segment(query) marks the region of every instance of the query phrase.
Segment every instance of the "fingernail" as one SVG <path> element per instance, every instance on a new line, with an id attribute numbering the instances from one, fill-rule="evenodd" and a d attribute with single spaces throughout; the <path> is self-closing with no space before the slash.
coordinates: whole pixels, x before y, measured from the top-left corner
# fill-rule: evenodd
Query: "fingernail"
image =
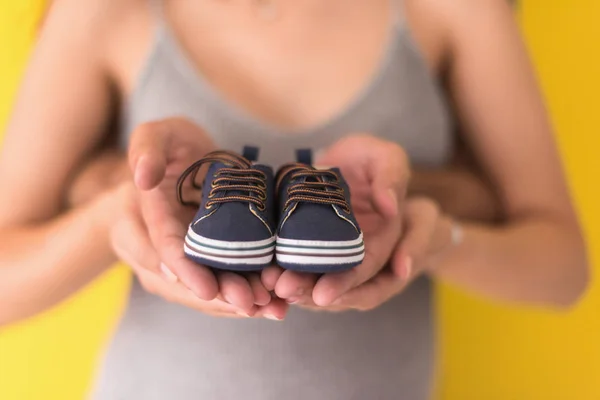
<path id="1" fill-rule="evenodd" d="M 254 307 L 250 309 L 247 313 L 248 316 L 250 317 L 254 317 L 256 314 L 258 310 L 256 307 Z"/>
<path id="2" fill-rule="evenodd" d="M 237 311 L 236 314 L 240 316 L 245 318 L 249 318 L 251 316 L 246 313 L 242 311 Z"/>
<path id="3" fill-rule="evenodd" d="M 135 165 L 134 174 L 134 181 L 136 185 L 136 186 L 140 187 L 142 184 L 141 179 L 142 181 L 142 171 L 140 167 L 144 162 L 147 157 L 146 155 L 140 157 Z"/>
<path id="4" fill-rule="evenodd" d="M 413 261 L 411 257 L 407 257 L 405 260 L 405 267 L 402 272 L 403 272 L 401 278 L 404 280 L 408 280 L 410 277 L 412 273 L 412 267 Z"/>
<path id="5" fill-rule="evenodd" d="M 279 318 L 274 315 L 270 314 L 266 314 L 265 313 L 264 318 L 275 321 L 281 321 L 283 320 Z"/>
<path id="6" fill-rule="evenodd" d="M 178 282 L 178 278 L 166 265 L 161 263 L 160 268 L 161 271 L 166 280 L 172 283 Z"/>
<path id="7" fill-rule="evenodd" d="M 286 302 L 289 304 L 295 304 L 299 302 L 300 300 L 300 298 L 298 297 L 291 297 L 287 299 L 286 298 Z"/>

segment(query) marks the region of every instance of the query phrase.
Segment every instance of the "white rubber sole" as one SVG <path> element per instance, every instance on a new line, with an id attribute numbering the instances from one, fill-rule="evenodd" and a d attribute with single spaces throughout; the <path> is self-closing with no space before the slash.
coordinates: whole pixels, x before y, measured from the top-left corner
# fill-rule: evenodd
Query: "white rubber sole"
<path id="1" fill-rule="evenodd" d="M 278 262 L 287 264 L 312 265 L 334 265 L 355 264 L 359 263 L 364 259 L 365 249 L 362 234 L 357 239 L 349 241 L 324 241 L 298 240 L 281 238 L 277 238 L 276 251 L 276 258 Z"/>
<path id="2" fill-rule="evenodd" d="M 258 241 L 230 242 L 211 239 L 203 237 L 197 234 L 190 228 L 186 236 L 184 250 L 186 254 L 196 258 L 213 261 L 218 263 L 234 265 L 238 264 L 251 265 L 263 265 L 268 264 L 273 260 L 276 246 L 276 237 Z"/>

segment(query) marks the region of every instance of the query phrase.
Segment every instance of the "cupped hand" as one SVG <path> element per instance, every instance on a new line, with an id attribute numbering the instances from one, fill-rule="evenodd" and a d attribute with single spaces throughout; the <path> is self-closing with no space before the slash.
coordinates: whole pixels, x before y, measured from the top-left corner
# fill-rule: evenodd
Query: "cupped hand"
<path id="1" fill-rule="evenodd" d="M 331 306 L 320 309 L 331 311 L 343 311 L 351 309 L 365 311 L 371 310 L 378 307 L 403 291 L 410 282 L 421 275 L 435 270 L 441 258 L 447 255 L 449 251 L 460 242 L 460 232 L 458 226 L 454 224 L 450 218 L 442 213 L 439 207 L 433 200 L 422 197 L 408 198 L 404 204 L 403 217 L 403 235 L 396 247 L 387 267 L 382 270 L 368 281 L 342 295 Z"/>
<path id="2" fill-rule="evenodd" d="M 111 225 L 110 233 L 112 246 L 117 256 L 131 267 L 145 290 L 168 301 L 184 305 L 210 315 L 229 317 L 264 317 L 277 320 L 284 319 L 287 308 L 287 304 L 278 299 L 272 299 L 270 293 L 262 286 L 258 274 L 250 274 L 246 276 L 218 277 L 222 287 L 221 293 L 216 298 L 209 300 L 201 299 L 185 285 L 168 269 L 161 265 L 161 259 L 150 238 L 142 216 L 139 204 L 140 193 L 132 183 L 124 183 L 114 190 L 117 200 L 111 204 L 118 208 L 115 220 Z M 236 298 L 241 293 L 235 290 L 235 284 L 242 285 L 247 285 L 251 287 L 252 300 Z M 234 304 L 241 303 L 247 306 L 241 307 Z"/>
<path id="3" fill-rule="evenodd" d="M 335 166 L 339 167 L 351 190 L 351 203 L 356 218 L 363 232 L 365 245 L 365 257 L 362 264 L 348 271 L 321 275 L 284 271 L 277 267 L 271 267 L 263 271 L 262 280 L 268 290 L 273 289 L 277 295 L 292 304 L 312 304 L 323 307 L 329 306 L 342 296 L 373 278 L 385 267 L 400 237 L 402 221 L 401 211 L 409 176 L 408 158 L 402 148 L 394 143 L 366 135 L 356 135 L 344 138 L 328 148 L 318 161 L 317 165 Z"/>
<path id="4" fill-rule="evenodd" d="M 129 150 L 129 163 L 133 174 L 135 185 L 140 192 L 139 197 L 142 219 L 149 234 L 150 239 L 161 261 L 160 268 L 172 275 L 198 298 L 206 301 L 215 299 L 219 295 L 226 301 L 244 310 L 251 310 L 254 305 L 261 303 L 259 291 L 263 290 L 260 280 L 253 274 L 242 275 L 229 272 L 220 272 L 216 274 L 209 268 L 196 264 L 185 257 L 183 249 L 187 227 L 196 212 L 193 208 L 183 206 L 178 202 L 175 194 L 176 182 L 182 172 L 191 164 L 209 152 L 215 149 L 215 145 L 206 132 L 187 120 L 175 118 L 144 124 L 137 128 L 132 135 Z M 158 268 L 155 264 L 153 272 L 158 272 Z"/>

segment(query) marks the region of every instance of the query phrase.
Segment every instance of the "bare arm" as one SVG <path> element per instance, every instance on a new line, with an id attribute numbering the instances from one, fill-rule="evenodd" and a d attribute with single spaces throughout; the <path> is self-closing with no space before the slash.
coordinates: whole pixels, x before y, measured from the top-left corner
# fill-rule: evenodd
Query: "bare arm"
<path id="1" fill-rule="evenodd" d="M 435 270 L 435 274 L 449 281 L 485 294 L 511 300 L 565 305 L 577 300 L 587 282 L 587 262 L 584 242 L 568 192 L 553 137 L 553 133 L 528 59 L 509 5 L 503 0 L 461 0 L 460 4 L 446 5 L 444 12 L 448 25 L 448 42 L 450 46 L 450 86 L 467 140 L 491 182 L 497 190 L 508 220 L 500 227 L 466 224 L 464 242 Z"/>
<path id="2" fill-rule="evenodd" d="M 104 15 L 99 8 L 100 1 L 61 0 L 53 5 L 32 58 L 11 119 L 5 137 L 0 158 L 0 210 L 0 325 L 31 315 L 61 300 L 89 281 L 113 261 L 106 233 L 105 218 L 111 198 L 105 196 L 79 209 L 63 212 L 65 189 L 73 169 L 95 146 L 101 139 L 109 113 L 110 96 L 108 79 L 102 67 L 101 50 L 103 45 L 98 18 Z"/>
<path id="3" fill-rule="evenodd" d="M 435 201 L 443 212 L 459 219 L 470 221 L 496 223 L 504 219 L 504 213 L 497 194 L 488 180 L 482 173 L 480 166 L 468 156 L 466 147 L 459 147 L 455 158 L 452 163 L 441 168 L 413 169 L 406 194 L 410 197 L 427 197 Z"/>

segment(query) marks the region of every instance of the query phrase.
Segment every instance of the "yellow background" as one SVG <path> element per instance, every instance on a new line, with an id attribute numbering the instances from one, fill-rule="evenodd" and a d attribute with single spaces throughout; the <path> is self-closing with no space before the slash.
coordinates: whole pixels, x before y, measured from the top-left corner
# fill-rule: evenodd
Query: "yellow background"
<path id="1" fill-rule="evenodd" d="M 596 282 L 582 303 L 570 313 L 562 314 L 506 307 L 472 298 L 449 287 L 439 287 L 438 294 L 440 341 L 440 358 L 437 397 L 441 400 L 600 400 L 600 285 Z M 600 248 L 600 187 L 599 183 L 600 157 L 594 155 L 600 148 L 600 22 L 600 3 L 596 0 L 525 0 L 521 6 L 521 22 L 552 114 L 574 195 L 592 248 L 592 260 L 599 260 Z M 81 400 L 89 384 L 96 358 L 108 337 L 124 301 L 129 276 L 125 268 L 115 268 L 75 298 L 46 314 L 0 332 L 0 400 Z M 42 11 L 42 0 L 0 0 L 0 126 L 3 126 Z"/>

